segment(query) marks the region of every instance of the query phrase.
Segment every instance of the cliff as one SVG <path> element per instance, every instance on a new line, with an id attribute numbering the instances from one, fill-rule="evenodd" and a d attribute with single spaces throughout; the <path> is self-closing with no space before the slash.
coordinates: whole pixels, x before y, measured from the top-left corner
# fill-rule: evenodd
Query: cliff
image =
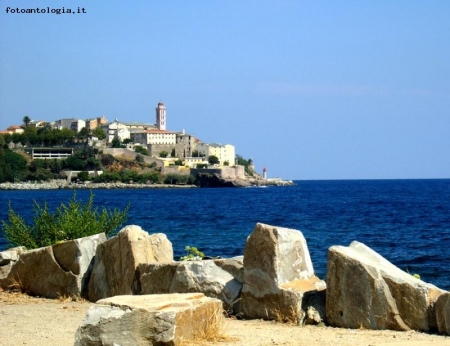
<path id="1" fill-rule="evenodd" d="M 290 186 L 295 184 L 291 181 L 287 181 L 279 179 L 264 179 L 260 176 L 252 177 L 246 175 L 245 179 L 237 178 L 222 178 L 219 174 L 199 173 L 196 177 L 196 185 L 203 188 L 220 187 L 252 187 L 275 186 Z"/>

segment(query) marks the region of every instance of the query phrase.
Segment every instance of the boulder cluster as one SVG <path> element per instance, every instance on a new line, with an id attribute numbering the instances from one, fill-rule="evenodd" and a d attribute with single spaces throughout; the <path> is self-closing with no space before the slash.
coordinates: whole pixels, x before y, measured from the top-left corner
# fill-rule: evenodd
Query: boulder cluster
<path id="1" fill-rule="evenodd" d="M 328 250 L 327 276 L 326 282 L 316 277 L 305 238 L 300 231 L 258 223 L 248 237 L 242 256 L 228 259 L 207 259 L 192 261 L 174 261 L 172 244 L 164 234 L 149 234 L 136 225 L 127 226 L 109 240 L 104 233 L 29 251 L 19 247 L 0 252 L 0 286 L 4 289 L 18 288 L 30 294 L 51 298 L 79 296 L 96 303 L 89 311 L 76 336 L 76 345 L 142 344 L 151 340 L 150 344 L 177 344 L 210 326 L 211 316 L 221 315 L 221 311 L 246 319 L 267 319 L 293 323 L 301 326 L 305 324 L 326 324 L 334 327 L 403 330 L 412 330 L 450 334 L 450 293 L 414 277 L 396 267 L 376 252 L 359 242 L 352 242 L 349 247 L 333 246 Z"/>

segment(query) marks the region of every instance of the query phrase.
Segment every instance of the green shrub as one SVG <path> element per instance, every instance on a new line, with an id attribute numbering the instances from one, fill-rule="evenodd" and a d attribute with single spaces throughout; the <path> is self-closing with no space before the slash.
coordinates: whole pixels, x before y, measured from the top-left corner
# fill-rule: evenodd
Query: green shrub
<path id="1" fill-rule="evenodd" d="M 191 175 L 181 174 L 169 173 L 171 174 L 167 174 L 164 180 L 165 185 L 166 184 L 170 184 L 179 185 L 191 184 L 195 182 L 195 178 Z"/>
<path id="2" fill-rule="evenodd" d="M 85 167 L 87 163 L 86 161 L 77 156 L 71 156 L 66 159 L 66 162 L 69 169 L 76 170 L 83 170 Z"/>
<path id="3" fill-rule="evenodd" d="M 166 158 L 168 156 L 168 152 L 166 151 L 162 151 L 159 153 L 159 157 L 164 158 Z"/>
<path id="4" fill-rule="evenodd" d="M 142 154 L 137 154 L 135 158 L 138 163 L 144 163 L 144 158 Z"/>
<path id="5" fill-rule="evenodd" d="M 101 162 L 103 166 L 108 166 L 112 165 L 115 161 L 114 157 L 112 155 L 108 154 L 103 154 L 101 158 Z"/>
<path id="6" fill-rule="evenodd" d="M 186 246 L 185 249 L 187 253 L 186 256 L 184 256 L 180 257 L 180 261 L 189 261 L 202 260 L 203 257 L 205 257 L 204 253 L 200 251 L 195 247 Z"/>
<path id="7" fill-rule="evenodd" d="M 48 181 L 53 178 L 53 173 L 50 171 L 42 168 L 38 168 L 35 172 L 32 172 L 27 175 L 26 179 L 30 181 Z"/>
<path id="8" fill-rule="evenodd" d="M 59 242 L 80 238 L 104 232 L 107 235 L 123 224 L 127 219 L 128 212 L 130 204 L 123 210 L 115 209 L 111 210 L 104 207 L 100 210 L 93 206 L 94 199 L 94 195 L 91 191 L 88 201 L 84 203 L 76 199 L 76 193 L 74 192 L 73 196 L 66 205 L 62 202 L 55 212 L 50 211 L 46 202 L 42 205 L 35 201 L 33 209 L 35 215 L 31 224 L 27 224 L 23 218 L 15 212 L 9 203 L 8 218 L 9 222 L 2 221 L 4 234 L 10 246 L 24 246 L 28 249 L 36 248 L 53 245 Z"/>
<path id="9" fill-rule="evenodd" d="M 24 157 L 8 149 L 0 148 L 0 183 L 7 181 L 13 182 L 22 180 L 22 179 L 27 173 L 27 162 Z"/>
<path id="10" fill-rule="evenodd" d="M 78 180 L 85 182 L 83 181 L 88 181 L 90 180 L 89 173 L 86 171 L 81 171 L 83 172 L 79 172 L 77 175 Z"/>
<path id="11" fill-rule="evenodd" d="M 108 183 L 112 182 L 121 181 L 121 177 L 118 172 L 104 172 L 104 173 L 100 175 L 93 178 L 92 181 L 95 183 Z"/>
<path id="12" fill-rule="evenodd" d="M 137 145 L 138 146 L 135 146 L 134 150 L 136 151 L 134 152 L 140 153 L 140 154 L 149 156 L 150 155 L 148 150 L 145 148 L 141 146 Z"/>

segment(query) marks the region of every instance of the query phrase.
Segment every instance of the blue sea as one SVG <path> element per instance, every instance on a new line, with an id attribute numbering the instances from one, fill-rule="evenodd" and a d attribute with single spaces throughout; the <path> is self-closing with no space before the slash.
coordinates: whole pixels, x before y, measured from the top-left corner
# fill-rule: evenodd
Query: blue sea
<path id="1" fill-rule="evenodd" d="M 185 253 L 185 245 L 195 246 L 207 255 L 227 257 L 242 255 L 247 237 L 258 222 L 300 230 L 306 238 L 316 274 L 325 280 L 326 272 L 327 251 L 330 246 L 341 245 L 348 246 L 354 239 L 370 247 L 403 270 L 420 275 L 422 279 L 450 291 L 450 179 L 432 180 L 352 180 L 330 181 L 295 181 L 295 186 L 258 188 L 164 189 L 93 190 L 95 204 L 100 207 L 123 208 L 131 201 L 128 223 L 138 225 L 150 233 L 165 233 L 173 245 L 176 260 Z M 36 190 L 32 191 L 0 191 L 0 220 L 7 220 L 8 201 L 13 209 L 24 216 L 27 222 L 31 222 L 33 215 L 33 200 L 47 203 L 53 209 L 62 202 L 68 201 L 74 195 L 72 190 Z M 77 198 L 86 200 L 90 192 L 86 190 L 77 190 Z M 0 230 L 0 251 L 7 248 L 7 244 Z"/>

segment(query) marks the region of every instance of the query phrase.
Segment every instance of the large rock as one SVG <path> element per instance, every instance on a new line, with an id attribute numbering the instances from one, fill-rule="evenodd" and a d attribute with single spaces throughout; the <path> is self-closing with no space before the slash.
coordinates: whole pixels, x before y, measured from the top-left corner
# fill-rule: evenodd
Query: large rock
<path id="1" fill-rule="evenodd" d="M 249 318 L 260 318 L 295 321 L 300 323 L 304 319 L 305 313 L 304 308 L 302 308 L 304 296 L 318 294 L 326 288 L 325 283 L 314 276 L 314 270 L 305 239 L 300 231 L 258 223 L 247 240 L 244 253 L 244 281 L 241 296 L 241 306 L 243 314 Z M 311 302 L 320 302 L 324 305 L 324 299 L 311 299 Z M 317 311 L 323 311 L 324 307 L 317 306 Z"/>
<path id="2" fill-rule="evenodd" d="M 221 302 L 216 299 L 206 297 L 200 293 L 193 293 L 189 294 L 176 294 L 129 296 L 117 296 L 101 300 L 95 305 L 90 308 L 85 319 L 76 332 L 75 340 L 75 346 L 116 345 L 178 345 L 187 340 L 217 331 L 223 319 Z"/>
<path id="3" fill-rule="evenodd" d="M 140 294 L 139 282 L 138 278 L 139 274 L 136 270 L 141 263 L 165 262 L 173 262 L 173 250 L 171 242 L 167 239 L 166 235 L 158 233 L 150 235 L 138 226 L 131 225 L 123 228 L 116 236 L 109 239 L 98 247 L 89 285 L 89 301 L 96 301 L 103 298 L 119 295 Z"/>
<path id="4" fill-rule="evenodd" d="M 32 295 L 43 296 L 49 298 L 56 298 L 60 296 L 85 296 L 95 253 L 97 246 L 106 240 L 106 235 L 104 233 L 69 241 L 51 246 L 23 252 L 19 255 L 19 259 L 12 267 L 8 275 L 7 280 L 9 283 Z"/>
<path id="5" fill-rule="evenodd" d="M 4 251 L 0 252 L 0 287 L 4 289 L 9 289 L 14 284 L 8 280 L 8 276 L 11 270 L 14 265 L 19 259 L 20 254 L 27 250 L 23 247 L 14 247 L 16 248 L 11 248 Z"/>
<path id="6" fill-rule="evenodd" d="M 229 310 L 237 307 L 233 304 L 238 300 L 242 285 L 243 269 L 241 259 L 210 259 L 212 260 L 194 261 L 186 261 L 170 263 L 156 263 L 142 264 L 139 266 L 141 290 L 141 294 L 181 293 L 200 292 L 209 297 L 220 299 L 224 304 L 224 309 Z"/>
<path id="7" fill-rule="evenodd" d="M 450 292 L 443 293 L 445 294 L 440 295 L 436 302 L 435 308 L 438 332 L 443 333 L 450 335 Z"/>
<path id="8" fill-rule="evenodd" d="M 382 329 L 404 330 L 412 329 L 422 331 L 428 331 L 438 328 L 434 308 L 437 298 L 445 292 L 430 284 L 424 282 L 401 270 L 364 244 L 354 241 L 349 247 L 337 246 L 332 246 L 328 252 L 327 287 L 327 303 L 326 308 L 327 322 L 334 327 L 353 328 Z"/>

